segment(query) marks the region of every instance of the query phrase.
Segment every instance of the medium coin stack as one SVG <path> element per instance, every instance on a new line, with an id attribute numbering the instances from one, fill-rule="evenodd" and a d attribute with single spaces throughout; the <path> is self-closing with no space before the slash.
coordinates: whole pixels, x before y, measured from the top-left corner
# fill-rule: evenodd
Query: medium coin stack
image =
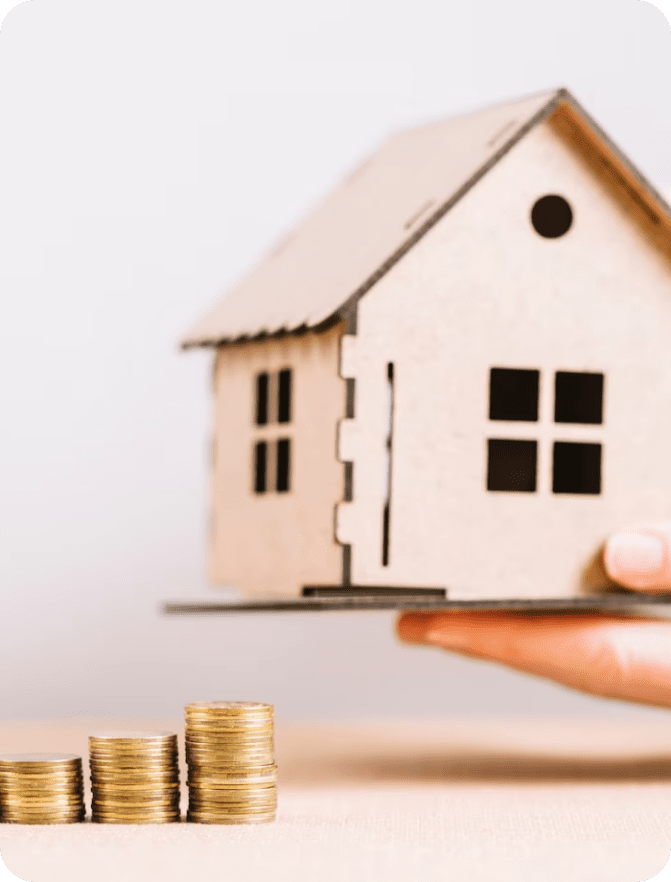
<path id="1" fill-rule="evenodd" d="M 68 754 L 33 754 L 0 755 L 0 819 L 7 823 L 32 824 L 62 824 L 83 821 L 85 813 L 83 790 L 82 761 L 80 757 Z"/>
<path id="2" fill-rule="evenodd" d="M 92 820 L 99 823 L 152 824 L 175 822 L 180 820 L 179 801 L 180 797 L 177 735 L 172 733 L 148 733 L 98 734 L 89 737 L 92 798 Z"/>
<path id="3" fill-rule="evenodd" d="M 273 705 L 250 702 L 219 702 L 193 703 L 186 706 L 185 738 L 189 793 L 188 821 L 217 824 L 245 824 L 269 822 L 275 819 L 277 801 L 276 790 L 276 766 L 274 762 Z"/>

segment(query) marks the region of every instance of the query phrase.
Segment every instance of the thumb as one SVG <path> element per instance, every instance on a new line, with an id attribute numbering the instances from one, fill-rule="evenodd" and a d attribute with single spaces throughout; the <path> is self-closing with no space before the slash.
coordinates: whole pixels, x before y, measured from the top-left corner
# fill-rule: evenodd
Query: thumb
<path id="1" fill-rule="evenodd" d="M 604 561 L 607 573 L 611 578 L 625 587 L 654 592 L 671 592 L 671 522 L 634 528 L 616 533 L 609 538 L 605 546 Z"/>

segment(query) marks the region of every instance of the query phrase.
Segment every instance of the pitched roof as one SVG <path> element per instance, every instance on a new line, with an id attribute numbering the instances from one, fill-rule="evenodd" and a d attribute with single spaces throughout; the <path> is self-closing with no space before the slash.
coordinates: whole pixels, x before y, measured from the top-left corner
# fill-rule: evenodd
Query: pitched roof
<path id="1" fill-rule="evenodd" d="M 555 129 L 579 150 L 612 187 L 632 203 L 648 233 L 671 255 L 671 216 L 665 203 L 566 90 L 559 89 L 468 115 L 403 132 L 390 139 L 372 158 L 365 162 L 248 275 L 229 291 L 184 338 L 183 347 L 214 346 L 251 338 L 323 328 L 346 316 L 354 303 L 505 154 L 532 128 L 552 116 Z"/>

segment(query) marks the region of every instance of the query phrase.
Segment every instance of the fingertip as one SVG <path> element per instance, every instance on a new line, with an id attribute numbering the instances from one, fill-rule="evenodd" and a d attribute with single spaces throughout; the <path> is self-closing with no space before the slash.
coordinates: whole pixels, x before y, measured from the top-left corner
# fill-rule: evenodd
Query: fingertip
<path id="1" fill-rule="evenodd" d="M 651 589 L 667 587 L 668 577 L 668 545 L 663 534 L 652 530 L 619 532 L 608 538 L 604 551 L 604 564 L 609 577 L 627 587 L 641 589 Z"/>
<path id="2" fill-rule="evenodd" d="M 430 624 L 433 617 L 430 613 L 408 612 L 400 614 L 396 624 L 397 633 L 400 639 L 406 642 L 415 643 L 422 643 L 426 641 L 430 628 Z"/>

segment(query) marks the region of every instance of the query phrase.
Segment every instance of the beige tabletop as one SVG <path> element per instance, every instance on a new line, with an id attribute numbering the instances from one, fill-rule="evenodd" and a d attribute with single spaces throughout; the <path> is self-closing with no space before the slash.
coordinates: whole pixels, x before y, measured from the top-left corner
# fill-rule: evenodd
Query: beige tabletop
<path id="1" fill-rule="evenodd" d="M 43 827 L 0 825 L 0 855 L 11 872 L 31 882 L 170 880 L 319 880 L 439 880 L 515 882 L 641 882 L 659 874 L 671 855 L 671 716 L 650 722 L 501 720 L 448 721 L 439 723 L 381 722 L 276 727 L 280 811 L 276 823 L 259 826 L 222 827 L 184 823 L 151 827 L 83 824 Z M 138 721 L 80 720 L 0 723 L 0 751 L 75 751 L 87 756 L 87 733 L 102 729 L 139 728 Z M 140 727 L 182 730 L 181 721 L 143 721 Z"/>

